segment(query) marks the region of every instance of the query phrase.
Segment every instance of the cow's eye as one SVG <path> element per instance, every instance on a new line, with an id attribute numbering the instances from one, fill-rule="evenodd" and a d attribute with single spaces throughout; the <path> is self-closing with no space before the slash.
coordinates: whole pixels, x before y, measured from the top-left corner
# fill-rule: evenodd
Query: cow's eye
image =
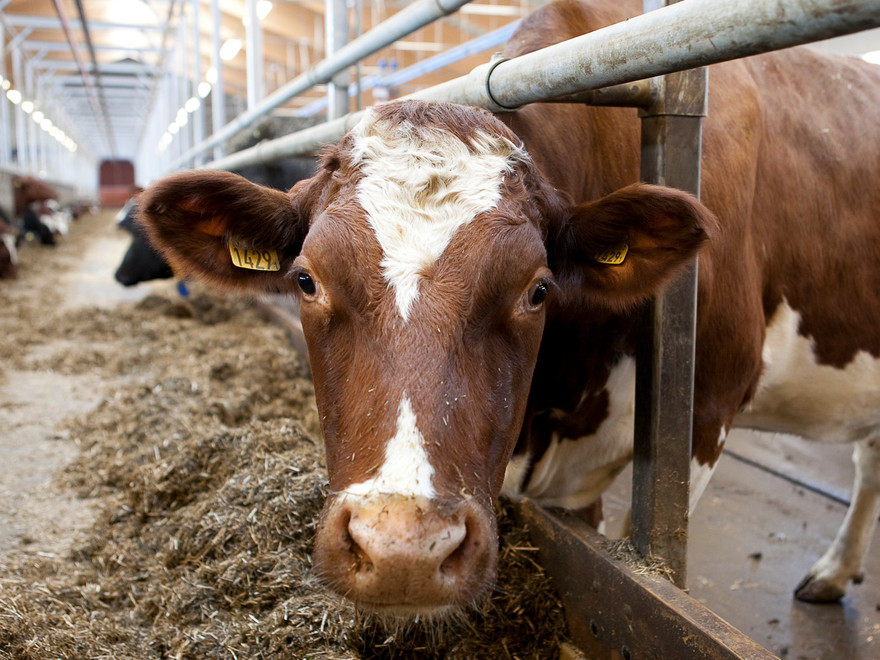
<path id="1" fill-rule="evenodd" d="M 530 305 L 537 306 L 543 303 L 547 296 L 548 292 L 548 287 L 546 282 L 542 281 L 533 286 L 530 292 Z"/>
<path id="2" fill-rule="evenodd" d="M 526 307 L 532 311 L 539 309 L 548 296 L 550 284 L 547 279 L 541 279 L 534 283 L 527 292 L 525 298 Z"/>
<path id="3" fill-rule="evenodd" d="M 314 296 L 317 289 L 316 285 L 312 277 L 308 273 L 300 272 L 297 276 L 297 282 L 300 289 L 306 296 Z"/>

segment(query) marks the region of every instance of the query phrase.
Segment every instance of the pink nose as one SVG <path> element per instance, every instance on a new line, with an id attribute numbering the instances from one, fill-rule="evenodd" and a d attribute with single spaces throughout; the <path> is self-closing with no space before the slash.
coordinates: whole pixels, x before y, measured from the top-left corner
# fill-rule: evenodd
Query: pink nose
<path id="1" fill-rule="evenodd" d="M 367 608 L 398 615 L 426 614 L 474 601 L 487 587 L 493 576 L 497 552 L 493 520 L 482 508 L 466 501 L 439 503 L 420 498 L 397 496 L 358 498 L 344 496 L 330 504 L 317 538 L 315 553 L 318 572 L 327 583 L 341 593 Z"/>

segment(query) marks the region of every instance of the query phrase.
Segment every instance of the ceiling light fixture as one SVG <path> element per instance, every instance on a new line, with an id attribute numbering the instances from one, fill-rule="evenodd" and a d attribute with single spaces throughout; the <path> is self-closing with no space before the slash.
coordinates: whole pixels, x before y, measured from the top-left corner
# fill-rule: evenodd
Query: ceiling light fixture
<path id="1" fill-rule="evenodd" d="M 273 3 L 269 0 L 258 0 L 256 7 L 256 11 L 259 21 L 265 19 L 267 15 L 271 12 L 273 7 Z"/>
<path id="2" fill-rule="evenodd" d="M 228 61 L 234 58 L 238 54 L 242 47 L 242 43 L 241 40 L 234 38 L 230 38 L 224 42 L 220 49 L 220 56 L 224 61 Z"/>

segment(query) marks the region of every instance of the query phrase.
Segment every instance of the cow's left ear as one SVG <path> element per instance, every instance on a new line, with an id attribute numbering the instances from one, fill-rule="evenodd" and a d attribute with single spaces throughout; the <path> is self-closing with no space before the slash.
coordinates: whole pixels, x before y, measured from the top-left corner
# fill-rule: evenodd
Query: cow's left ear
<path id="1" fill-rule="evenodd" d="M 701 245 L 718 231 L 716 217 L 692 195 L 675 189 L 639 183 L 628 186 L 597 200 L 574 207 L 550 251 L 551 266 L 564 296 L 582 294 L 593 303 L 617 311 L 626 310 L 657 294 L 670 279 L 696 255 Z"/>
<path id="2" fill-rule="evenodd" d="M 285 291 L 293 286 L 284 276 L 299 253 L 308 228 L 308 220 L 301 204 L 295 206 L 287 193 L 255 184 L 236 174 L 220 171 L 194 170 L 163 178 L 141 194 L 138 200 L 138 220 L 145 228 L 152 244 L 179 273 L 191 274 L 225 288 L 265 291 Z"/>

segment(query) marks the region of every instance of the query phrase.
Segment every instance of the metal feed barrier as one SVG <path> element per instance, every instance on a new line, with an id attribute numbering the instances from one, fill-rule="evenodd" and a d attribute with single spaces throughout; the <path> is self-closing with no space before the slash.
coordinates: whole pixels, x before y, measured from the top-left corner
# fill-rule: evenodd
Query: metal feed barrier
<path id="1" fill-rule="evenodd" d="M 645 311 L 643 336 L 638 345 L 633 493 L 633 543 L 642 556 L 660 557 L 671 569 L 674 586 L 661 577 L 637 575 L 599 549 L 599 537 L 577 520 L 552 515 L 527 501 L 520 509 L 541 549 L 542 562 L 557 583 L 564 601 L 573 640 L 593 657 L 722 658 L 775 658 L 680 590 L 685 587 L 696 299 L 696 263 Z M 494 60 L 460 78 L 413 94 L 412 98 L 458 102 L 502 112 L 530 103 L 551 100 L 640 107 L 642 120 L 642 179 L 700 194 L 701 117 L 706 113 L 706 65 L 880 27 L 880 0 L 687 0 L 674 4 L 645 0 L 644 15 L 508 61 Z M 317 152 L 324 144 L 336 141 L 359 120 L 361 112 L 352 114 L 219 159 L 206 167 L 229 169 Z"/>

